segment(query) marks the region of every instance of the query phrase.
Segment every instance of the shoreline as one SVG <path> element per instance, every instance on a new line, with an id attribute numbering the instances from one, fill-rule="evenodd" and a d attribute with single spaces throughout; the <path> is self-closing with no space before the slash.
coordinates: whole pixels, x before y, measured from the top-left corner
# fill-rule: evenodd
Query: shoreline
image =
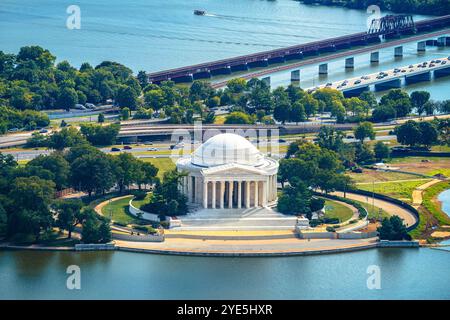
<path id="1" fill-rule="evenodd" d="M 382 243 L 373 239 L 369 239 L 371 240 L 355 244 L 350 243 L 346 240 L 337 240 L 340 241 L 346 241 L 347 243 L 337 246 L 310 247 L 291 249 L 266 250 L 262 249 L 261 252 L 254 250 L 214 250 L 184 249 L 180 248 L 176 249 L 160 248 L 150 247 L 150 248 L 131 246 L 124 244 L 115 244 L 114 250 L 87 250 L 92 252 L 97 251 L 118 251 L 139 253 L 163 255 L 193 256 L 202 257 L 276 257 L 303 256 L 333 254 L 353 252 L 381 248 L 428 248 L 432 246 L 419 244 L 413 241 L 407 241 L 400 243 L 395 241 Z M 50 251 L 73 252 L 88 252 L 83 250 L 79 251 L 72 247 L 56 247 L 34 246 L 0 245 L 0 250 L 23 251 Z M 439 245 L 435 245 L 431 247 L 439 247 Z"/>

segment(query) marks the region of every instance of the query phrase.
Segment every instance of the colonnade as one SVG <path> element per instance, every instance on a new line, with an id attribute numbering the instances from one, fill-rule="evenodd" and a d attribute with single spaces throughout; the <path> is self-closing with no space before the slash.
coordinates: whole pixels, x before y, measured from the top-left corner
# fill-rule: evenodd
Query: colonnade
<path id="1" fill-rule="evenodd" d="M 188 196 L 188 202 L 200 204 L 205 208 L 217 209 L 234 208 L 241 208 L 264 207 L 270 202 L 276 201 L 277 196 L 277 175 L 259 176 L 252 179 L 232 179 L 226 178 L 214 179 L 213 177 L 191 176 L 185 176 L 181 187 L 184 194 Z"/>

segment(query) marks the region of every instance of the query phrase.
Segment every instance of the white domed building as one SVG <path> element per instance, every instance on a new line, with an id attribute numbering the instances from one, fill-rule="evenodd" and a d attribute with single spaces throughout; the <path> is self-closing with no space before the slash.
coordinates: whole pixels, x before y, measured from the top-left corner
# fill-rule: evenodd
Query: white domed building
<path id="1" fill-rule="evenodd" d="M 184 179 L 181 187 L 183 192 L 187 196 L 190 203 L 202 205 L 206 209 L 220 209 L 264 207 L 277 200 L 277 174 L 279 165 L 277 161 L 265 156 L 250 142 L 243 137 L 236 134 L 226 133 L 214 136 L 197 148 L 191 156 L 179 159 L 177 163 L 177 170 L 189 173 Z"/>

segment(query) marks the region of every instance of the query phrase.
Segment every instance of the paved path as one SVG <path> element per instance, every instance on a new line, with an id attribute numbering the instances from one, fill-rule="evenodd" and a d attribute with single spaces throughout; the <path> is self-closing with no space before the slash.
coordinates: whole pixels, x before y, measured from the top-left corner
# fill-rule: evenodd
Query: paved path
<path id="1" fill-rule="evenodd" d="M 387 201 L 362 195 L 347 192 L 346 194 L 347 198 L 365 203 L 373 204 L 377 207 L 381 208 L 389 214 L 398 216 L 404 220 L 406 226 L 411 226 L 416 223 L 417 219 L 413 213 L 398 205 L 391 203 Z M 343 192 L 335 192 L 331 193 L 338 196 L 343 197 Z"/>
<path id="2" fill-rule="evenodd" d="M 428 182 L 418 187 L 413 191 L 412 196 L 413 201 L 413 205 L 416 209 L 418 207 L 422 204 L 423 198 L 423 191 L 428 188 L 437 183 L 441 182 L 443 180 L 435 179 L 433 180 Z"/>
<path id="3" fill-rule="evenodd" d="M 286 254 L 319 253 L 325 251 L 336 251 L 348 249 L 356 249 L 376 246 L 375 239 L 351 240 L 339 240 L 321 239 L 307 240 L 295 239 L 263 240 L 197 240 L 191 239 L 187 241 L 183 239 L 173 239 L 169 238 L 162 242 L 155 243 L 141 242 L 132 242 L 115 240 L 115 245 L 121 248 L 134 249 L 152 252 L 159 251 L 163 251 L 167 253 L 204 254 L 277 254 L 281 255 Z"/>

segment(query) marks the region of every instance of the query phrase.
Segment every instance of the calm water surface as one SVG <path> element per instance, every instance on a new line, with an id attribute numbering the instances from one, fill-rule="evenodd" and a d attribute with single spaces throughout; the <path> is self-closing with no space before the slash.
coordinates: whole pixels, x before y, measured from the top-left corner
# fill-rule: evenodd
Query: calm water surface
<path id="1" fill-rule="evenodd" d="M 7 251 L 0 252 L 0 299 L 78 299 L 82 298 L 105 299 L 121 298 L 126 299 L 328 299 L 450 299 L 450 252 L 430 249 L 374 249 L 360 252 L 317 256 L 277 258 L 209 258 L 170 256 L 117 252 L 93 252 L 89 253 L 55 252 Z M 81 290 L 66 290 L 66 267 L 73 264 L 81 266 Z M 381 269 L 381 290 L 369 290 L 366 285 L 367 277 L 366 269 L 370 265 L 378 265 Z"/>
<path id="2" fill-rule="evenodd" d="M 67 60 L 75 66 L 87 61 L 94 65 L 106 60 L 118 61 L 130 67 L 136 72 L 140 70 L 154 71 L 267 50 L 366 30 L 368 14 L 364 11 L 318 6 L 309 6 L 290 0 L 267 1 L 245 0 L 131 0 L 127 1 L 111 0 L 80 0 L 75 3 L 81 8 L 81 30 L 70 30 L 66 28 L 66 8 L 74 3 L 68 0 L 1 0 L 0 5 L 0 50 L 16 53 L 21 46 L 35 44 L 49 49 L 61 60 Z M 415 45 L 406 46 L 404 60 L 394 60 L 391 48 L 381 52 L 381 63 L 377 66 L 371 66 L 367 55 L 356 57 L 356 69 L 352 72 L 345 72 L 342 60 L 330 64 L 328 78 L 318 78 L 317 66 L 302 69 L 302 87 L 307 88 L 315 85 L 401 66 L 450 55 L 450 48 L 439 50 L 431 47 L 425 55 L 417 55 Z M 433 99 L 450 99 L 450 77 L 430 83 L 424 83 L 409 87 L 409 91 L 421 89 L 430 89 Z M 287 85 L 290 78 L 289 71 L 272 76 L 272 86 Z M 193 9 L 203 9 L 209 12 L 207 16 L 193 16 Z"/>
<path id="3" fill-rule="evenodd" d="M 442 209 L 446 214 L 450 216 L 450 189 L 448 190 L 446 190 L 439 194 L 438 199 L 442 204 Z"/>

